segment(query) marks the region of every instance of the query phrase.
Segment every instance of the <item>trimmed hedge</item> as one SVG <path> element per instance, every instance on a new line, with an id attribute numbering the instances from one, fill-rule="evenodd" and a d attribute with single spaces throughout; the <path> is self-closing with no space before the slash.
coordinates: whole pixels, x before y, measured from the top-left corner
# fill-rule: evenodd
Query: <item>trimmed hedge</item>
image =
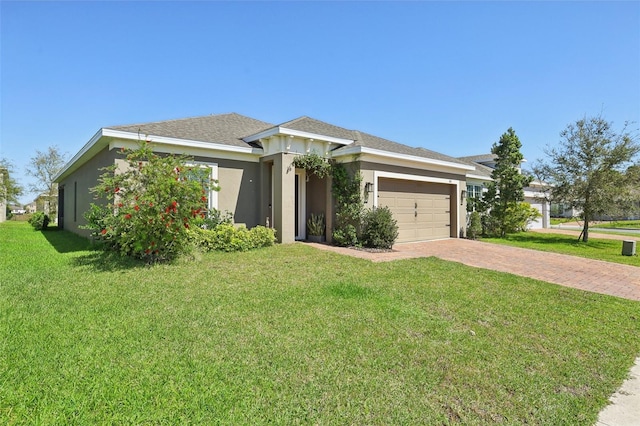
<path id="1" fill-rule="evenodd" d="M 192 237 L 195 244 L 207 251 L 223 251 L 227 252 L 246 251 L 258 248 L 272 246 L 275 242 L 275 230 L 261 226 L 257 226 L 248 230 L 244 225 L 237 227 L 231 224 L 223 223 L 212 229 L 193 228 L 191 232 Z"/>

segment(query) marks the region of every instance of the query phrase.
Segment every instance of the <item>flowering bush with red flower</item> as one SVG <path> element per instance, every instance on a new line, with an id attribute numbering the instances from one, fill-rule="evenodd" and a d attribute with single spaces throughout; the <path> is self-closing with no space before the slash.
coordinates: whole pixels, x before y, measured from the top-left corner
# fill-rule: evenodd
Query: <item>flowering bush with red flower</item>
<path id="1" fill-rule="evenodd" d="M 216 182 L 209 178 L 210 169 L 188 166 L 190 159 L 184 156 L 164 155 L 155 154 L 152 150 L 149 142 L 143 142 L 138 150 L 127 149 L 121 150 L 129 167 L 115 165 L 105 168 L 96 187 L 91 189 L 99 203 L 92 203 L 91 208 L 85 215 L 88 223 L 85 227 L 92 230 L 95 237 L 105 242 L 108 248 L 116 250 L 123 255 L 144 259 L 151 262 L 171 260 L 190 247 L 189 231 L 192 221 L 202 220 L 207 214 L 207 195 L 210 190 L 219 190 Z"/>

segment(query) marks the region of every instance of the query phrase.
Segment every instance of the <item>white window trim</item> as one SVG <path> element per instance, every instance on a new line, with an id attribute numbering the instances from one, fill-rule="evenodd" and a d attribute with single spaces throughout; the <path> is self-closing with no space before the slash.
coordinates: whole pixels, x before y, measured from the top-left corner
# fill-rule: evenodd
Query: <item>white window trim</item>
<path id="1" fill-rule="evenodd" d="M 218 163 L 200 162 L 190 162 L 186 164 L 189 168 L 190 167 L 210 168 L 210 179 L 211 179 L 217 182 L 218 180 Z M 209 210 L 214 209 L 218 210 L 218 191 L 211 189 L 208 195 L 208 205 L 207 207 Z"/>

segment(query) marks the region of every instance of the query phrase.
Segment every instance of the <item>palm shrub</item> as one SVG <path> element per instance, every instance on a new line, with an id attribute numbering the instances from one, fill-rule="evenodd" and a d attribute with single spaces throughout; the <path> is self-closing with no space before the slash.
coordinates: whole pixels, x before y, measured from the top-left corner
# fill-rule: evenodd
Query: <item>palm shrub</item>
<path id="1" fill-rule="evenodd" d="M 391 210 L 387 206 L 370 209 L 363 214 L 363 228 L 361 237 L 362 243 L 365 247 L 391 249 L 398 236 L 398 229 L 397 222 L 393 217 Z"/>
<path id="2" fill-rule="evenodd" d="M 118 168 L 117 164 L 107 167 L 92 191 L 101 203 L 92 203 L 90 210 L 84 214 L 87 221 L 85 228 L 92 230 L 94 236 L 105 243 L 106 247 L 117 251 L 122 255 L 153 261 L 172 260 L 191 246 L 188 231 L 196 219 L 200 220 L 207 217 L 208 193 L 209 189 L 218 190 L 217 183 L 209 178 L 209 169 L 188 166 L 189 157 L 171 155 L 161 156 L 153 153 L 150 142 L 142 142 L 138 149 L 122 149 L 121 152 L 125 157 L 128 167 Z"/>

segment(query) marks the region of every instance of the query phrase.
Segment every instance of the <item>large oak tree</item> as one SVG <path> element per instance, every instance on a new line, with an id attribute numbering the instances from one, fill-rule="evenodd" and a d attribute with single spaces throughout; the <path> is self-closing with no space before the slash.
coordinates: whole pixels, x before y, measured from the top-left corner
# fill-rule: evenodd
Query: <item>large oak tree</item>
<path id="1" fill-rule="evenodd" d="M 589 222 L 599 215 L 605 215 L 614 210 L 621 199 L 628 199 L 634 189 L 627 169 L 640 150 L 637 133 L 630 130 L 627 122 L 620 131 L 614 131 L 612 123 L 599 116 L 582 118 L 568 125 L 560 134 L 561 140 L 557 146 L 549 146 L 544 150 L 548 157 L 547 161 L 539 162 L 535 168 L 537 173 L 553 185 L 552 196 L 553 201 L 569 204 L 574 208 L 582 211 L 583 229 L 579 237 L 586 243 L 589 237 Z"/>

